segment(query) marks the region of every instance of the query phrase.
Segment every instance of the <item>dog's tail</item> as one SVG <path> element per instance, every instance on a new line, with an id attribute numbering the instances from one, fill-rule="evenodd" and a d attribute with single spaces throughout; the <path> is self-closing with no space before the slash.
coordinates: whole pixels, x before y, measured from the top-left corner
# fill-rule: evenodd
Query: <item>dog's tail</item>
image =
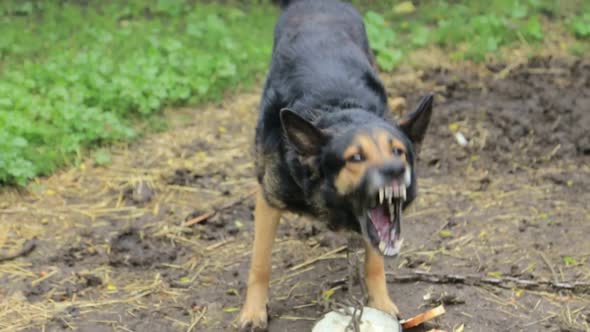
<path id="1" fill-rule="evenodd" d="M 285 9 L 293 3 L 300 1 L 302 0 L 272 0 L 272 2 L 279 5 L 281 9 Z"/>

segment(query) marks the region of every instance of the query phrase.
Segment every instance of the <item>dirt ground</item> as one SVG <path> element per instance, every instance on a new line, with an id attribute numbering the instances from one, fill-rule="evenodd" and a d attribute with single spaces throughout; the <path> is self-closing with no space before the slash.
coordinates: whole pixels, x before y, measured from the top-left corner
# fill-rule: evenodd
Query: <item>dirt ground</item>
<path id="1" fill-rule="evenodd" d="M 388 262 L 390 294 L 406 318 L 443 302 L 448 313 L 427 325 L 448 330 L 483 331 L 590 331 L 590 287 L 582 283 L 590 283 L 590 191 L 590 62 L 536 57 L 524 62 L 483 67 L 463 66 L 400 71 L 384 77 L 391 98 L 403 98 L 411 109 L 425 90 L 436 91 L 435 113 L 419 159 L 419 197 L 404 217 L 402 255 Z M 102 168 L 88 162 L 31 185 L 31 191 L 4 190 L 0 196 L 0 331 L 231 331 L 244 295 L 251 243 L 254 182 L 251 152 L 259 91 L 228 98 L 225 102 L 200 109 L 189 109 L 173 112 L 171 130 L 150 136 L 131 146 L 114 147 L 112 164 Z M 344 237 L 325 232 L 310 221 L 290 215 L 282 221 L 273 253 L 273 272 L 270 305 L 270 331 L 308 331 L 327 310 L 327 301 L 342 301 L 350 297 L 343 280 L 348 274 Z M 441 283 L 416 277 L 419 270 L 445 276 Z M 471 276 L 473 282 L 459 283 L 448 275 Z M 514 283 L 514 279 L 533 281 L 529 288 Z M 29 250 L 15 260 L 9 257 L 24 247 Z M 466 137 L 466 146 L 458 144 L 457 132 Z M 564 287 L 546 286 L 551 281 Z M 353 293 L 360 294 L 360 287 L 354 286 Z"/>

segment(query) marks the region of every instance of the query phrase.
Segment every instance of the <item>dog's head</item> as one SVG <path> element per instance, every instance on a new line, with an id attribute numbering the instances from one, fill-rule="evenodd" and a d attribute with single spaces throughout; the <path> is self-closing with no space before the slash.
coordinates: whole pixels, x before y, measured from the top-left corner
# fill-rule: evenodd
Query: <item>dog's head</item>
<path id="1" fill-rule="evenodd" d="M 322 194 L 331 207 L 339 207 L 353 211 L 364 237 L 385 256 L 393 256 L 399 253 L 402 241 L 400 237 L 402 209 L 413 201 L 416 196 L 415 156 L 423 139 L 431 117 L 433 96 L 429 95 L 423 98 L 416 110 L 406 116 L 395 125 L 367 112 L 335 112 L 314 125 L 288 109 L 281 110 L 281 122 L 287 138 L 302 164 L 307 166 L 321 181 Z"/>

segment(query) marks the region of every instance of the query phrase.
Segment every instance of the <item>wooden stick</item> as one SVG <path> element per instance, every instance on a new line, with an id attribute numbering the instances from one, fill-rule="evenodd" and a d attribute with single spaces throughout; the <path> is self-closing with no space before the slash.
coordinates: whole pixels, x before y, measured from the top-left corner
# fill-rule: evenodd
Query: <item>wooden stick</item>
<path id="1" fill-rule="evenodd" d="M 304 262 L 294 266 L 289 269 L 289 271 L 294 271 L 302 268 L 312 264 L 316 262 L 332 255 L 340 252 L 346 249 L 348 247 L 344 246 L 342 246 L 330 251 L 325 253 L 317 257 L 308 260 Z"/>
<path id="2" fill-rule="evenodd" d="M 213 210 L 200 215 L 190 220 L 189 220 L 182 224 L 183 227 L 189 227 L 199 223 L 208 219 L 212 217 L 218 213 L 222 211 L 230 208 L 241 203 L 247 199 L 253 196 L 259 189 L 254 189 L 248 193 L 220 207 Z"/>
<path id="3" fill-rule="evenodd" d="M 388 281 L 405 283 L 410 282 L 426 282 L 440 284 L 461 284 L 478 286 L 483 285 L 490 285 L 502 288 L 509 289 L 516 287 L 529 290 L 556 291 L 562 291 L 564 290 L 579 294 L 590 294 L 590 282 L 560 282 L 545 280 L 529 280 L 512 277 L 488 277 L 476 275 L 437 274 L 418 270 L 414 270 L 408 274 L 400 275 L 390 273 L 386 273 Z"/>
<path id="4" fill-rule="evenodd" d="M 190 220 L 185 222 L 183 225 L 185 227 L 189 227 L 208 219 L 214 216 L 217 212 L 218 211 L 212 211 L 205 213 L 198 216 Z"/>
<path id="5" fill-rule="evenodd" d="M 200 321 L 205 315 L 207 311 L 207 307 L 203 308 L 201 312 L 188 328 L 187 331 L 188 332 L 192 332 L 192 331 L 197 325 Z"/>

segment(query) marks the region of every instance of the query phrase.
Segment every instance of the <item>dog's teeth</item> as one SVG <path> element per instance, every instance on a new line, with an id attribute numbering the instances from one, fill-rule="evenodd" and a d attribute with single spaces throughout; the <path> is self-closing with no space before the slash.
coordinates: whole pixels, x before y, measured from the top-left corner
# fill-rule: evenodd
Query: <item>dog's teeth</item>
<path id="1" fill-rule="evenodd" d="M 398 254 L 400 252 L 394 247 L 389 247 L 388 250 L 388 256 L 394 256 Z"/>
<path id="2" fill-rule="evenodd" d="M 406 187 L 409 187 L 411 184 L 411 171 L 410 167 L 407 167 L 404 174 L 404 179 Z"/>
<path id="3" fill-rule="evenodd" d="M 383 251 L 383 253 L 384 255 L 389 256 L 390 254 L 390 249 L 392 248 L 388 247 Z"/>
<path id="4" fill-rule="evenodd" d="M 384 241 L 380 241 L 379 246 L 380 251 L 383 252 L 385 251 L 386 247 L 386 245 Z"/>
<path id="5" fill-rule="evenodd" d="M 388 201 L 392 202 L 391 201 L 393 192 L 393 188 L 391 186 L 387 186 L 389 187 L 386 187 L 386 193 L 388 194 L 386 194 Z"/>
<path id="6" fill-rule="evenodd" d="M 400 253 L 400 249 L 397 247 L 393 247 L 395 248 L 391 248 L 389 255 L 390 256 L 395 256 L 399 254 Z"/>
<path id="7" fill-rule="evenodd" d="M 404 202 L 406 199 L 406 188 L 402 187 L 401 190 L 401 196 Z"/>
<path id="8" fill-rule="evenodd" d="M 385 189 L 381 188 L 379 190 L 379 203 L 380 205 L 383 201 L 384 195 L 384 190 Z"/>

